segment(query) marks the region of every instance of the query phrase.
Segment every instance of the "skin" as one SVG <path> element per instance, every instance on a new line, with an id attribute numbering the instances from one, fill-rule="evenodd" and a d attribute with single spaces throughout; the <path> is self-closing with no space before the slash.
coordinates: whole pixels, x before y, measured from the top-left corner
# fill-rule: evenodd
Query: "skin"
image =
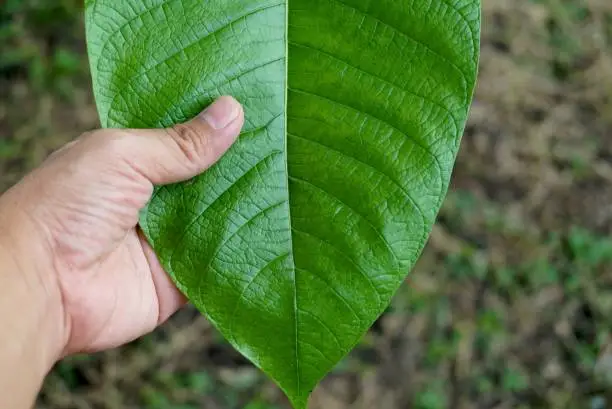
<path id="1" fill-rule="evenodd" d="M 0 395 L 0 407 L 19 409 L 32 407 L 46 375 L 57 361 L 70 354 L 99 351 L 119 346 L 148 333 L 164 322 L 186 302 L 164 271 L 151 248 L 137 227 L 139 212 L 150 199 L 154 186 L 187 180 L 206 170 L 222 156 L 237 138 L 244 122 L 244 113 L 239 103 L 230 97 L 222 97 L 193 120 L 169 129 L 147 130 L 98 130 L 86 134 L 52 154 L 47 161 L 0 197 L 0 370 L 0 391 L 12 391 Z"/>

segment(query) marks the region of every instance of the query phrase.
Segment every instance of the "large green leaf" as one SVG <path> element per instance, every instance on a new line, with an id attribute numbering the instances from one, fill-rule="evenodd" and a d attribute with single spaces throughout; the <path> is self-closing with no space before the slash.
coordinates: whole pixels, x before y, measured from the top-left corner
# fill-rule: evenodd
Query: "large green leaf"
<path id="1" fill-rule="evenodd" d="M 387 305 L 422 250 L 446 191 L 474 89 L 479 51 L 480 0 L 88 0 L 87 5 L 87 31 L 96 100 L 104 127 L 163 127 L 189 119 L 220 94 L 231 94 L 245 105 L 246 125 L 239 141 L 221 161 L 205 174 L 183 184 L 158 188 L 140 223 L 165 267 L 180 288 L 238 350 L 278 382 L 297 408 L 304 408 L 309 395 L 320 379 L 354 346 Z"/>

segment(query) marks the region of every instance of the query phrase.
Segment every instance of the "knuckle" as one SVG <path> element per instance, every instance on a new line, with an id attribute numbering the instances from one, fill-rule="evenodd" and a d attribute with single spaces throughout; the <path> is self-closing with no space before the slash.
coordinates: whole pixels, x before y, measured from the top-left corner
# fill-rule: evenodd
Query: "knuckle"
<path id="1" fill-rule="evenodd" d="M 84 133 L 78 139 L 81 143 L 82 146 L 85 151 L 96 154 L 116 154 L 120 153 L 126 149 L 128 136 L 125 132 L 102 130 L 97 130 Z"/>
<path id="2" fill-rule="evenodd" d="M 135 151 L 135 141 L 128 131 L 108 130 L 100 130 L 86 135 L 85 139 L 82 139 L 80 145 L 73 158 L 76 166 L 82 166 L 83 168 L 96 169 L 106 172 L 115 168 L 121 168 L 121 164 L 130 162 Z"/>
<path id="3" fill-rule="evenodd" d="M 196 164 L 198 163 L 209 154 L 210 146 L 208 137 L 200 131 L 189 125 L 179 124 L 169 130 L 170 135 L 187 161 L 191 164 Z"/>
<path id="4" fill-rule="evenodd" d="M 81 134 L 78 139 L 81 140 L 86 141 L 84 140 L 89 140 L 96 137 L 101 133 L 103 133 L 103 130 L 88 130 L 90 131 L 86 131 Z"/>
<path id="5" fill-rule="evenodd" d="M 95 155 L 100 155 L 105 158 L 122 159 L 129 159 L 131 154 L 133 154 L 135 146 L 135 141 L 129 131 L 111 131 L 107 132 L 99 132 L 91 134 L 89 153 Z"/>
<path id="6" fill-rule="evenodd" d="M 99 142 L 108 153 L 114 156 L 121 156 L 125 154 L 128 147 L 128 139 L 127 135 L 121 132 L 115 132 L 105 135 L 100 135 Z"/>

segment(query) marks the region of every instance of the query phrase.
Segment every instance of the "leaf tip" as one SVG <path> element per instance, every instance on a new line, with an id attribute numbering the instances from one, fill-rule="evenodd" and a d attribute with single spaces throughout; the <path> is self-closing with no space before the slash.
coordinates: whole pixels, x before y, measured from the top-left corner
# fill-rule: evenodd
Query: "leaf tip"
<path id="1" fill-rule="evenodd" d="M 305 396 L 296 396 L 288 395 L 289 398 L 291 402 L 293 409 L 307 409 L 308 407 L 309 398 L 309 394 Z"/>

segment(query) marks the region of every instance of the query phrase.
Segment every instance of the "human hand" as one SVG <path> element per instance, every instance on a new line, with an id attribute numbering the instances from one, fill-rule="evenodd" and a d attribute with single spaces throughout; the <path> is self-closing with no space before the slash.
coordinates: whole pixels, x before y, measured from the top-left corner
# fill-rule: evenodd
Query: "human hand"
<path id="1" fill-rule="evenodd" d="M 149 332 L 169 318 L 185 301 L 164 271 L 137 226 L 139 212 L 149 200 L 155 184 L 167 184 L 186 180 L 200 173 L 217 161 L 236 139 L 244 122 L 243 110 L 236 100 L 223 96 L 197 118 L 167 130 L 100 130 L 88 133 L 51 155 L 46 162 L 0 198 L 0 250 L 12 258 L 13 268 L 0 272 L 0 283 L 12 273 L 27 283 L 28 291 L 23 292 L 33 299 L 44 298 L 46 324 L 55 332 L 41 334 L 46 340 L 50 364 L 67 354 L 96 351 L 118 346 Z"/>

